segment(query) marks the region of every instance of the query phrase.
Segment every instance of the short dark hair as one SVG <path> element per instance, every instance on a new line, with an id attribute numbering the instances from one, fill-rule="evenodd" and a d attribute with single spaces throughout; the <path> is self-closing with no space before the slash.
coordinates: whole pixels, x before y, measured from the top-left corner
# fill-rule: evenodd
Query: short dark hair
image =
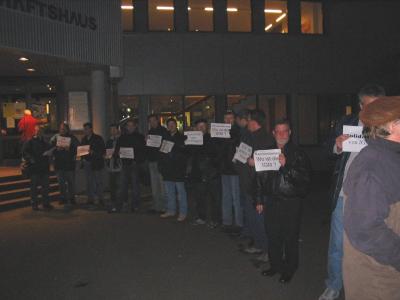
<path id="1" fill-rule="evenodd" d="M 257 122 L 262 128 L 265 124 L 266 120 L 266 115 L 264 111 L 259 109 L 254 109 L 249 112 L 249 119 L 254 121 Z"/>
<path id="2" fill-rule="evenodd" d="M 246 109 L 241 109 L 241 110 L 237 112 L 236 117 L 240 118 L 241 119 L 247 119 L 251 116 L 250 115 L 251 110 L 244 108 Z"/>
<path id="3" fill-rule="evenodd" d="M 177 122 L 176 119 L 172 118 L 168 118 L 166 122 L 167 126 L 170 122 L 174 122 L 177 126 Z"/>
<path id="4" fill-rule="evenodd" d="M 277 119 L 274 123 L 274 128 L 279 125 L 286 125 L 290 128 L 288 129 L 291 129 L 291 122 L 286 118 L 279 118 L 281 119 Z"/>
<path id="5" fill-rule="evenodd" d="M 155 119 L 159 120 L 159 118 L 158 114 L 152 114 L 148 115 L 148 118 L 146 119 L 150 120 L 152 118 L 157 118 Z"/>
<path id="6" fill-rule="evenodd" d="M 197 120 L 194 122 L 194 125 L 198 125 L 199 123 L 203 123 L 208 124 L 208 121 L 206 119 L 202 118 Z"/>
<path id="7" fill-rule="evenodd" d="M 361 103 L 361 98 L 365 96 L 369 96 L 376 97 L 384 96 L 386 95 L 386 91 L 385 90 L 382 86 L 375 84 L 368 84 L 361 88 L 358 94 L 358 97 Z"/>
<path id="8" fill-rule="evenodd" d="M 235 113 L 231 110 L 227 110 L 224 114 L 224 116 L 228 115 L 232 115 L 235 116 Z"/>
<path id="9" fill-rule="evenodd" d="M 131 123 L 135 125 L 138 125 L 138 119 L 134 118 L 131 118 L 127 120 L 126 123 L 126 124 Z"/>
<path id="10" fill-rule="evenodd" d="M 62 123 L 61 121 L 60 127 L 62 125 L 66 128 L 67 132 L 70 132 L 70 126 L 68 124 L 68 122 L 67 124 L 64 120 Z"/>
<path id="11" fill-rule="evenodd" d="M 87 127 L 91 129 L 93 129 L 93 124 L 91 122 L 87 122 L 83 124 L 84 129 L 86 127 Z"/>

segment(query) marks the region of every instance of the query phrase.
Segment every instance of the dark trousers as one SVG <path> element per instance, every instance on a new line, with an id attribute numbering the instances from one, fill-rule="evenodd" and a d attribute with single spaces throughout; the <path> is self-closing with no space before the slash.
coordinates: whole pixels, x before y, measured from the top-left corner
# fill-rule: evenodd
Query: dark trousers
<path id="1" fill-rule="evenodd" d="M 56 171 L 58 182 L 60 187 L 61 199 L 65 204 L 71 204 L 74 202 L 75 192 L 75 172 L 73 171 L 59 170 Z"/>
<path id="2" fill-rule="evenodd" d="M 130 183 L 132 188 L 131 208 L 138 209 L 140 205 L 140 186 L 138 178 L 138 168 L 135 162 L 130 165 L 124 165 L 120 173 L 120 177 L 119 184 L 120 182 L 117 208 L 121 209 L 124 201 L 128 201 L 128 193 Z"/>
<path id="3" fill-rule="evenodd" d="M 49 190 L 49 176 L 48 172 L 43 174 L 31 174 L 30 177 L 30 186 L 31 204 L 34 205 L 38 205 L 39 186 L 41 186 L 40 193 L 42 197 L 42 201 L 43 205 L 48 205 L 49 203 L 49 196 L 48 198 Z"/>
<path id="4" fill-rule="evenodd" d="M 109 172 L 109 177 L 110 195 L 110 201 L 112 205 L 116 206 L 117 204 L 118 191 L 120 178 L 120 172 Z"/>
<path id="5" fill-rule="evenodd" d="M 272 268 L 282 273 L 292 274 L 297 270 L 299 261 L 299 236 L 301 212 L 301 199 L 292 198 L 287 200 L 277 199 L 269 199 L 266 204 L 264 209 L 265 215 L 265 226 L 268 239 L 268 250 L 271 267 Z"/>
<path id="6" fill-rule="evenodd" d="M 189 189 L 190 197 L 193 201 L 194 207 L 194 216 L 203 220 L 208 220 L 212 222 L 219 223 L 221 222 L 221 201 L 220 203 L 221 195 L 221 186 L 219 178 L 210 181 L 202 182 L 195 182 L 191 183 Z"/>

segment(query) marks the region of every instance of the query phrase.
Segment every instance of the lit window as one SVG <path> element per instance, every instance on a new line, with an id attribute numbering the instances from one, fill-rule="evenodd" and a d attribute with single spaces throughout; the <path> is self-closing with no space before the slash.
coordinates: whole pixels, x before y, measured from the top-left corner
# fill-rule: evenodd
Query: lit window
<path id="1" fill-rule="evenodd" d="M 258 100 L 258 108 L 264 111 L 266 115 L 266 124 L 265 124 L 267 132 L 272 132 L 273 127 L 275 122 L 280 119 L 287 118 L 287 100 L 286 95 L 259 95 Z"/>
<path id="2" fill-rule="evenodd" d="M 154 31 L 174 31 L 174 0 L 148 0 L 149 20 L 149 30 Z"/>
<path id="3" fill-rule="evenodd" d="M 251 19 L 252 17 L 250 0 L 228 0 L 227 3 L 228 27 L 228 31 L 237 32 L 251 32 Z"/>
<path id="4" fill-rule="evenodd" d="M 309 34 L 323 34 L 323 21 L 322 4 L 319 2 L 309 2 L 301 1 L 301 27 L 302 33 Z"/>
<path id="5" fill-rule="evenodd" d="M 215 121 L 215 97 L 211 96 L 185 96 L 185 115 L 186 127 L 191 128 L 195 126 L 195 122 L 200 119 L 206 119 L 210 123 Z"/>
<path id="6" fill-rule="evenodd" d="M 122 21 L 122 27 L 124 32 L 128 32 L 133 31 L 134 19 L 134 11 L 133 0 L 123 0 L 121 1 Z"/>
<path id="7" fill-rule="evenodd" d="M 227 98 L 227 104 L 228 110 L 231 110 L 237 113 L 244 109 L 255 109 L 257 105 L 257 100 L 255 95 L 228 95 Z"/>
<path id="8" fill-rule="evenodd" d="M 189 31 L 213 31 L 213 9 L 212 0 L 189 0 L 188 2 L 189 8 L 188 6 L 189 22 Z"/>
<path id="9" fill-rule="evenodd" d="M 183 108 L 183 102 L 181 96 L 151 96 L 151 112 L 159 115 L 162 124 L 166 126 L 166 122 L 169 118 L 173 118 L 177 120 L 179 130 L 182 130 L 184 125 Z"/>
<path id="10" fill-rule="evenodd" d="M 270 0 L 266 0 L 265 3 L 264 16 L 265 14 L 265 31 L 275 33 L 288 33 L 288 18 L 287 5 L 287 1 Z"/>

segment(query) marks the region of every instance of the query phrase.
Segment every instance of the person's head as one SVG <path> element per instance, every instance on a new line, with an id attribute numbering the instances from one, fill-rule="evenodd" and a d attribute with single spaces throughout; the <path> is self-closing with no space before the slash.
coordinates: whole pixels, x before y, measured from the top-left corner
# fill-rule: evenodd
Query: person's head
<path id="1" fill-rule="evenodd" d="M 200 119 L 195 122 L 195 128 L 197 131 L 201 131 L 203 134 L 203 135 L 207 133 L 208 131 L 208 125 L 207 120 L 203 119 Z"/>
<path id="2" fill-rule="evenodd" d="M 248 123 L 248 125 L 247 127 L 250 132 L 254 132 L 265 126 L 266 116 L 263 110 L 255 109 L 251 111 L 250 111 Z"/>
<path id="3" fill-rule="evenodd" d="M 113 137 L 115 137 L 119 135 L 120 133 L 118 124 L 114 123 L 109 126 L 110 130 L 110 135 Z"/>
<path id="4" fill-rule="evenodd" d="M 224 122 L 225 124 L 229 124 L 233 125 L 235 121 L 235 116 L 233 112 L 231 111 L 227 111 L 224 115 Z"/>
<path id="5" fill-rule="evenodd" d="M 396 142 L 400 143 L 400 95 L 395 97 L 381 97 L 363 109 L 360 114 L 360 119 L 368 130 L 368 135 L 372 138 L 382 138 L 390 140 Z"/>
<path id="6" fill-rule="evenodd" d="M 167 128 L 169 132 L 173 134 L 177 132 L 177 121 L 173 118 L 169 118 L 166 123 L 167 124 Z"/>
<path id="7" fill-rule="evenodd" d="M 92 123 L 88 122 L 84 124 L 83 127 L 84 134 L 85 136 L 89 136 L 93 134 L 93 127 Z"/>
<path id="8" fill-rule="evenodd" d="M 69 133 L 70 132 L 70 128 L 68 124 L 64 122 L 62 122 L 59 127 L 59 132 L 61 135 L 65 135 Z"/>
<path id="9" fill-rule="evenodd" d="M 27 116 L 31 116 L 32 114 L 31 110 L 27 109 L 24 110 L 24 115 Z"/>
<path id="10" fill-rule="evenodd" d="M 39 125 L 35 125 L 34 130 L 34 136 L 41 136 L 41 127 Z"/>
<path id="11" fill-rule="evenodd" d="M 157 128 L 160 124 L 158 115 L 154 114 L 152 114 L 148 116 L 148 123 L 151 129 L 152 128 Z"/>
<path id="12" fill-rule="evenodd" d="M 373 102 L 380 97 L 385 96 L 386 94 L 385 89 L 381 86 L 374 84 L 370 84 L 372 85 L 367 85 L 361 88 L 358 94 L 358 96 L 360 108 L 362 110 L 369 104 Z"/>
<path id="13" fill-rule="evenodd" d="M 273 131 L 273 135 L 277 144 L 278 148 L 283 148 L 289 141 L 290 140 L 291 132 L 290 122 L 286 119 L 282 119 L 277 121 L 276 120 Z"/>
<path id="14" fill-rule="evenodd" d="M 236 124 L 241 128 L 246 128 L 248 125 L 248 121 L 250 112 L 248 109 L 244 109 L 240 111 L 239 111 L 236 116 L 235 119 Z"/>
<path id="15" fill-rule="evenodd" d="M 128 134 L 130 134 L 136 131 L 137 129 L 138 124 L 136 119 L 129 119 L 126 123 L 125 127 Z"/>

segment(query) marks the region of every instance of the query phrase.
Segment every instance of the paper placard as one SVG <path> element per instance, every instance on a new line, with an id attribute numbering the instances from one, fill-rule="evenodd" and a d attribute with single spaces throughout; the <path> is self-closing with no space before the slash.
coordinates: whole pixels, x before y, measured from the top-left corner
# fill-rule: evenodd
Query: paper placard
<path id="1" fill-rule="evenodd" d="M 114 148 L 108 148 L 110 149 L 106 149 L 106 154 L 105 158 L 107 159 L 111 159 L 112 155 L 113 157 L 114 152 Z"/>
<path id="2" fill-rule="evenodd" d="M 367 146 L 367 144 L 363 135 L 363 127 L 361 126 L 350 126 L 344 125 L 343 128 L 343 134 L 348 136 L 349 134 L 350 138 L 343 142 L 343 152 L 360 152 L 363 148 Z"/>
<path id="3" fill-rule="evenodd" d="M 69 148 L 71 143 L 71 139 L 72 138 L 68 137 L 57 136 L 56 146 L 58 147 L 65 148 Z"/>
<path id="4" fill-rule="evenodd" d="M 90 153 L 90 145 L 85 145 L 81 146 L 78 146 L 77 149 L 77 157 L 79 157 L 87 155 Z"/>
<path id="5" fill-rule="evenodd" d="M 183 134 L 188 137 L 187 138 L 185 141 L 185 145 L 203 145 L 203 133 L 200 131 L 187 131 Z"/>
<path id="6" fill-rule="evenodd" d="M 6 128 L 13 129 L 11 128 L 15 128 L 15 119 L 12 117 L 7 117 L 6 120 Z"/>
<path id="7" fill-rule="evenodd" d="M 281 154 L 281 150 L 279 149 L 274 149 L 270 150 L 259 150 L 254 152 L 255 167 L 256 171 L 256 172 L 265 171 L 278 171 L 281 166 L 279 160 L 279 155 Z"/>
<path id="8" fill-rule="evenodd" d="M 119 155 L 122 160 L 122 158 L 125 159 L 134 159 L 134 148 L 131 148 L 121 147 L 119 151 Z"/>
<path id="9" fill-rule="evenodd" d="M 148 147 L 160 148 L 162 140 L 162 136 L 156 135 L 148 135 L 147 139 L 146 144 Z"/>
<path id="10" fill-rule="evenodd" d="M 219 123 L 211 123 L 211 131 L 210 131 L 212 139 L 213 138 L 230 138 L 231 136 L 230 137 L 231 124 Z"/>
<path id="11" fill-rule="evenodd" d="M 252 154 L 252 147 L 248 145 L 245 143 L 241 142 L 234 156 L 234 160 L 237 161 L 238 161 L 244 164 L 247 163 L 248 158 L 250 158 Z"/>
<path id="12" fill-rule="evenodd" d="M 163 140 L 160 150 L 160 152 L 165 153 L 169 153 L 171 152 L 173 147 L 174 147 L 174 142 L 169 141 L 165 140 Z"/>

